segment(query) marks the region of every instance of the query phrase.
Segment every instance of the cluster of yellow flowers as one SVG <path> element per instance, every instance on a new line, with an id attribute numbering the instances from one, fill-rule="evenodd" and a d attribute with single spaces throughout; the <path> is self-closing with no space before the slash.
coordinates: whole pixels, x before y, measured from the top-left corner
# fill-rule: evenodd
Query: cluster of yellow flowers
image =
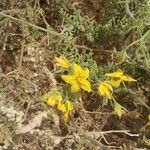
<path id="1" fill-rule="evenodd" d="M 120 70 L 115 71 L 117 72 L 109 73 L 108 73 L 104 75 L 110 78 L 110 80 L 105 80 L 107 81 L 102 82 L 98 89 L 98 93 L 103 96 L 105 96 L 109 99 L 112 99 L 113 87 L 118 87 L 122 84 L 120 83 L 129 82 L 135 82 L 136 80 L 129 76 L 123 74 L 125 73 L 121 72 L 123 71 L 119 69 Z"/>
<path id="2" fill-rule="evenodd" d="M 58 57 L 60 58 L 56 57 L 53 61 L 53 63 L 57 66 L 67 69 L 71 67 L 73 68 L 73 70 L 72 74 L 64 75 L 61 76 L 61 77 L 65 82 L 70 84 L 71 86 L 71 91 L 73 92 L 77 92 L 81 89 L 88 92 L 91 92 L 92 90 L 90 82 L 88 81 L 89 75 L 90 72 L 88 68 L 83 68 L 77 64 L 76 63 L 72 64 L 63 56 Z M 98 89 L 98 93 L 99 95 L 113 100 L 114 104 L 114 111 L 120 118 L 123 113 L 125 109 L 118 103 L 115 100 L 112 95 L 113 93 L 113 88 L 115 87 L 119 87 L 121 84 L 122 82 L 124 85 L 124 82 L 135 82 L 136 80 L 131 77 L 126 75 L 125 75 L 120 69 L 115 72 L 105 74 L 106 77 L 108 77 L 108 80 L 104 81 L 99 85 Z M 67 101 L 64 103 L 62 103 L 62 98 L 60 94 L 58 93 L 56 93 L 49 96 L 47 98 L 47 94 L 45 97 L 45 101 L 47 101 L 47 104 L 53 107 L 56 105 L 57 105 L 57 109 L 61 111 L 63 114 L 64 119 L 66 122 L 70 113 L 73 109 L 73 103 L 69 101 Z"/>
<path id="3" fill-rule="evenodd" d="M 114 103 L 114 110 L 115 114 L 117 114 L 121 119 L 122 114 L 125 112 L 125 108 L 123 107 L 118 103 L 116 101 L 112 95 L 113 93 L 113 87 L 118 87 L 122 84 L 121 83 L 125 84 L 123 83 L 128 82 L 136 82 L 136 80 L 131 77 L 127 75 L 123 75 L 125 74 L 121 71 L 123 70 L 118 69 L 120 70 L 115 71 L 117 72 L 109 73 L 105 74 L 105 76 L 109 78 L 109 79 L 101 83 L 98 89 L 98 91 L 99 95 L 107 97 L 108 99 L 112 99 Z"/>
<path id="4" fill-rule="evenodd" d="M 63 75 L 61 76 L 63 80 L 67 83 L 71 84 L 71 90 L 72 92 L 76 92 L 80 90 L 81 89 L 86 90 L 84 91 L 90 92 L 91 90 L 91 86 L 89 81 L 87 80 L 89 76 L 89 69 L 87 68 L 82 68 L 78 65 L 74 63 L 73 66 L 73 74 L 69 75 Z M 56 57 L 55 57 L 54 61 L 53 61 L 55 65 L 59 66 L 63 68 L 69 68 L 71 65 L 71 63 L 63 56 L 58 57 L 60 58 Z"/>
<path id="5" fill-rule="evenodd" d="M 53 92 L 46 93 L 43 97 L 44 100 L 49 106 L 57 108 L 58 110 L 62 112 L 64 121 L 67 122 L 69 116 L 72 111 L 74 106 L 73 103 L 68 100 L 67 99 L 64 103 L 63 100 L 62 95 L 61 93 L 57 91 L 53 91 Z"/>

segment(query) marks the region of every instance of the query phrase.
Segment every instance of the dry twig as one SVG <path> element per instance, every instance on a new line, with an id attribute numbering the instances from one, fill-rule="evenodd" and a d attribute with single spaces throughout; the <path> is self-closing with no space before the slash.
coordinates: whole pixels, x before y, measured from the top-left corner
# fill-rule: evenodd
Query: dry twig
<path id="1" fill-rule="evenodd" d="M 57 88 L 57 82 L 54 77 L 54 76 L 49 70 L 47 67 L 43 67 L 42 70 L 49 79 L 49 80 L 51 83 L 52 89 L 50 90 L 56 90 Z"/>

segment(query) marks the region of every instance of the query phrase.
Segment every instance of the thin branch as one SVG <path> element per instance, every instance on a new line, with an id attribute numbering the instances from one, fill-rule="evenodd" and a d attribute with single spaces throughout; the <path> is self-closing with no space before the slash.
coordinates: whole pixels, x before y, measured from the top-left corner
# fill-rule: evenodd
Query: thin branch
<path id="1" fill-rule="evenodd" d="M 135 20 L 135 18 L 133 14 L 130 10 L 129 4 L 130 2 L 130 0 L 126 0 L 125 2 L 126 6 L 126 12 L 131 18 Z"/>
<path id="2" fill-rule="evenodd" d="M 124 133 L 132 137 L 135 137 L 133 136 L 138 137 L 139 137 L 139 134 L 133 134 L 129 133 L 128 134 L 129 130 L 112 130 L 108 131 L 102 131 L 101 134 L 105 134 L 116 133 Z"/>
<path id="3" fill-rule="evenodd" d="M 115 142 L 111 142 L 111 143 L 108 142 L 103 134 L 101 134 L 101 136 L 105 142 L 106 144 L 110 145 L 111 144 L 115 144 Z"/>
<path id="4" fill-rule="evenodd" d="M 90 141 L 90 142 L 94 147 L 99 148 L 102 150 L 111 150 L 115 149 L 116 150 L 120 148 L 116 146 L 107 146 L 98 141 L 86 134 L 82 133 L 81 136 L 89 141 Z"/>
<path id="5" fill-rule="evenodd" d="M 48 77 L 50 82 L 51 82 L 52 89 L 50 90 L 56 90 L 57 88 L 57 82 L 54 76 L 47 67 L 43 67 L 42 70 L 44 74 Z"/>
<path id="6" fill-rule="evenodd" d="M 20 72 L 22 69 L 23 55 L 24 53 L 25 41 L 24 26 L 22 24 L 22 29 L 23 27 L 22 31 L 23 33 L 22 34 L 23 40 L 21 44 L 21 50 L 19 64 L 19 68 Z"/>
<path id="7" fill-rule="evenodd" d="M 103 112 L 93 111 L 81 110 L 81 111 L 91 114 L 101 114 L 102 115 L 113 114 L 113 112 Z"/>
<path id="8" fill-rule="evenodd" d="M 25 111 L 22 121 L 23 122 L 26 120 L 28 112 L 29 112 L 29 109 L 31 105 L 31 101 L 30 100 Z"/>
<path id="9" fill-rule="evenodd" d="M 100 49 L 92 48 L 82 45 L 75 45 L 76 48 L 88 50 L 96 52 L 102 51 L 108 53 L 112 54 L 116 54 L 116 50 L 113 49 L 111 50 Z"/>
<path id="10" fill-rule="evenodd" d="M 141 38 L 133 42 L 127 46 L 126 47 L 125 49 L 127 50 L 128 49 L 134 45 L 140 42 L 144 39 L 150 34 L 150 30 L 148 30 Z"/>
<path id="11" fill-rule="evenodd" d="M 1 16 L 12 19 L 12 20 L 25 24 L 34 28 L 38 30 L 40 30 L 47 33 L 57 36 L 60 36 L 60 33 L 57 32 L 52 29 L 47 30 L 47 29 L 41 27 L 28 22 L 14 17 L 10 15 L 8 15 L 2 12 L 0 12 L 0 16 Z"/>

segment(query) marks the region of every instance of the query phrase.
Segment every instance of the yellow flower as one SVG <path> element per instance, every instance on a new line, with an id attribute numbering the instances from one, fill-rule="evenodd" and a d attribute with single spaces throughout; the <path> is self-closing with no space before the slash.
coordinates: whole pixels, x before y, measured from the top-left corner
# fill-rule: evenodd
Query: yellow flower
<path id="1" fill-rule="evenodd" d="M 63 118 L 65 122 L 67 122 L 70 114 L 72 111 L 74 107 L 73 103 L 67 100 L 65 103 L 66 108 L 66 112 L 63 114 Z"/>
<path id="2" fill-rule="evenodd" d="M 60 93 L 56 91 L 54 92 L 50 92 L 44 95 L 43 98 L 44 101 L 48 103 L 47 104 L 53 107 L 57 104 L 61 102 L 62 101 L 62 97 L 61 93 Z"/>
<path id="3" fill-rule="evenodd" d="M 69 112 L 68 111 L 64 113 L 63 116 L 64 121 L 67 122 L 69 117 Z"/>
<path id="4" fill-rule="evenodd" d="M 58 110 L 62 112 L 66 112 L 67 110 L 66 105 L 62 103 L 58 103 L 57 108 Z"/>
<path id="5" fill-rule="evenodd" d="M 80 90 L 80 88 L 88 92 L 92 91 L 91 90 L 91 86 L 90 83 L 87 79 L 89 76 L 89 69 L 87 68 L 85 69 L 80 67 L 79 65 L 75 64 L 74 64 L 73 68 L 74 70 L 73 75 L 63 75 L 61 76 L 64 81 L 70 84 L 71 84 L 71 90 L 72 92 L 76 92 Z"/>
<path id="6" fill-rule="evenodd" d="M 113 88 L 111 87 L 112 86 L 105 82 L 102 82 L 99 87 L 98 90 L 98 94 L 102 96 L 105 96 L 109 99 L 113 98 L 112 97 Z"/>
<path id="7" fill-rule="evenodd" d="M 109 85 L 110 84 L 115 87 L 119 87 L 121 83 L 121 82 L 125 81 L 126 82 L 136 82 L 136 80 L 131 77 L 127 75 L 124 75 L 123 71 L 119 69 L 119 70 L 116 71 L 116 72 L 104 74 L 107 76 L 113 78 L 109 81 Z"/>
<path id="8" fill-rule="evenodd" d="M 60 58 L 56 57 L 55 57 L 54 61 L 53 59 L 54 64 L 63 68 L 69 68 L 70 66 L 70 62 L 63 56 L 58 57 Z"/>
<path id="9" fill-rule="evenodd" d="M 120 119 L 121 117 L 125 112 L 124 108 L 118 103 L 115 101 L 114 104 L 114 113 L 118 115 L 119 117 Z"/>
<path id="10" fill-rule="evenodd" d="M 63 105 L 63 103 L 59 103 L 57 107 L 57 109 L 63 113 L 63 118 L 65 122 L 67 122 L 70 114 L 73 109 L 73 103 L 67 100 Z"/>
<path id="11" fill-rule="evenodd" d="M 65 122 L 67 122 L 70 114 L 72 111 L 74 107 L 73 103 L 67 100 L 65 104 L 67 109 L 67 111 L 63 114 L 63 118 Z"/>
<path id="12" fill-rule="evenodd" d="M 68 100 L 67 100 L 65 104 L 67 109 L 67 111 L 71 112 L 72 111 L 74 107 L 73 103 Z"/>
<path id="13" fill-rule="evenodd" d="M 71 102 L 68 100 L 65 101 L 65 103 L 62 102 L 63 98 L 62 100 L 62 96 L 60 92 L 56 91 L 52 92 L 51 92 L 44 94 L 43 99 L 47 104 L 53 107 L 57 106 L 56 107 L 57 109 L 62 112 L 64 121 L 67 122 L 70 114 L 72 111 L 74 107 L 74 106 L 73 102 Z"/>

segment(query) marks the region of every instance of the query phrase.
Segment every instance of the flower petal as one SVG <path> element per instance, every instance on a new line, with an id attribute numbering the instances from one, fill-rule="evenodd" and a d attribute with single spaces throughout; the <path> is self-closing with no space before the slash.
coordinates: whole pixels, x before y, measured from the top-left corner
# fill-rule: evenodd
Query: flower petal
<path id="1" fill-rule="evenodd" d="M 84 90 L 88 92 L 89 92 L 93 91 L 91 90 L 91 86 L 89 81 L 81 78 L 78 79 L 78 80 L 80 87 Z"/>
<path id="2" fill-rule="evenodd" d="M 70 111 L 68 112 L 72 111 L 74 106 L 73 103 L 68 100 L 67 100 L 65 104 L 67 108 L 67 111 Z"/>
<path id="3" fill-rule="evenodd" d="M 51 97 L 49 99 L 48 97 L 47 104 L 53 107 L 57 104 L 57 101 Z"/>
<path id="4" fill-rule="evenodd" d="M 132 82 L 136 82 L 136 80 L 129 76 L 127 76 L 125 75 L 120 78 L 124 81 Z"/>
<path id="5" fill-rule="evenodd" d="M 67 122 L 69 117 L 69 112 L 65 112 L 63 115 L 63 118 L 65 122 Z"/>
<path id="6" fill-rule="evenodd" d="M 62 112 L 66 112 L 67 110 L 66 105 L 62 103 L 58 103 L 57 108 L 58 110 Z"/>
<path id="7" fill-rule="evenodd" d="M 89 69 L 88 68 L 82 69 L 81 67 L 80 77 L 85 78 L 83 79 L 87 79 L 89 76 Z"/>
<path id="8" fill-rule="evenodd" d="M 60 58 L 56 57 L 55 58 L 53 61 L 55 64 L 64 68 L 69 68 L 70 66 L 70 65 L 69 61 L 63 56 L 58 57 Z"/>
<path id="9" fill-rule="evenodd" d="M 57 92 L 55 96 L 54 94 L 54 98 L 58 101 L 56 102 L 62 102 L 63 98 L 62 100 L 62 96 L 61 93 Z"/>
<path id="10" fill-rule="evenodd" d="M 67 83 L 73 84 L 76 80 L 75 76 L 73 75 L 62 75 L 61 78 Z"/>
<path id="11" fill-rule="evenodd" d="M 77 77 L 81 74 L 82 70 L 80 66 L 76 64 L 74 64 L 74 69 L 73 67 L 74 71 L 74 76 Z"/>
<path id="12" fill-rule="evenodd" d="M 122 70 L 118 69 L 120 70 L 115 71 L 117 72 L 110 73 L 106 73 L 105 76 L 111 77 L 120 78 L 124 75 L 123 74 Z"/>
<path id="13" fill-rule="evenodd" d="M 52 106 L 53 108 L 57 103 L 62 101 L 62 96 L 60 92 L 56 91 L 52 92 L 50 92 L 44 95 L 44 101 L 46 101 L 48 105 Z"/>
<path id="14" fill-rule="evenodd" d="M 99 86 L 98 91 L 99 95 L 104 96 L 105 96 L 110 99 L 112 98 L 111 94 L 113 91 L 112 87 L 107 83 L 103 83 Z"/>
<path id="15" fill-rule="evenodd" d="M 121 79 L 117 80 L 110 79 L 112 80 L 108 81 L 109 84 L 114 87 L 119 87 L 121 83 L 122 80 Z"/>
<path id="16" fill-rule="evenodd" d="M 80 90 L 80 88 L 77 82 L 74 82 L 71 87 L 71 91 L 74 92 L 76 92 Z"/>

